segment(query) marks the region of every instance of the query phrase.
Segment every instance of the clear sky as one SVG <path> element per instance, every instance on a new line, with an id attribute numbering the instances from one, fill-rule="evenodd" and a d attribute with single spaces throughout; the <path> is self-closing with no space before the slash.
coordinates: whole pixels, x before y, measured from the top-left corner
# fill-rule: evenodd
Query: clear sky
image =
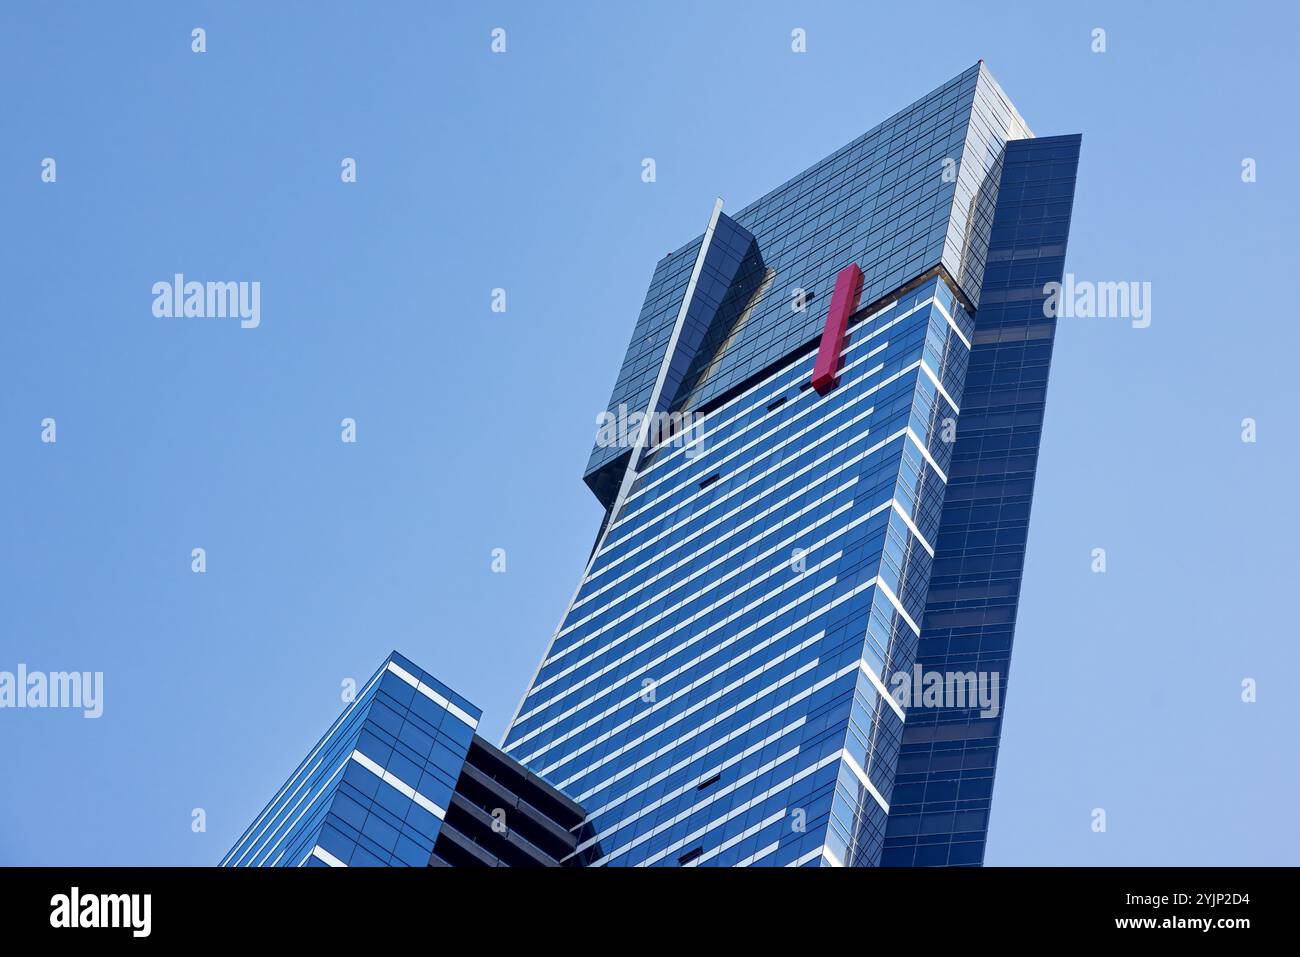
<path id="1" fill-rule="evenodd" d="M 1038 134 L 1084 134 L 1067 270 L 1084 280 L 1151 282 L 1151 324 L 1063 318 L 1058 336 L 986 863 L 991 864 L 1239 864 L 1300 862 L 1296 596 L 1297 450 L 1294 295 L 1299 203 L 1294 61 L 1297 15 L 1291 5 L 1022 4 L 658 3 L 638 4 L 47 3 L 0 6 L 0 233 L 5 312 L 0 330 L 0 670 L 103 671 L 105 712 L 0 710 L 0 864 L 214 864 L 339 712 L 343 679 L 363 679 L 396 647 L 485 709 L 484 734 L 497 741 L 577 582 L 601 516 L 580 475 L 656 260 L 703 231 L 715 195 L 735 211 L 982 58 Z M 260 282 L 260 322 L 154 317 L 152 286 L 180 272 L 192 279 Z M 492 27 L 506 29 L 507 53 L 490 52 Z M 792 29 L 807 30 L 807 53 L 791 53 Z M 356 444 L 340 441 L 342 418 L 356 419 Z M 507 572 L 491 572 L 491 549 L 506 549 Z M 356 159 L 357 183 L 340 181 L 343 158 Z M 191 52 L 192 28 L 206 29 L 207 52 Z M 642 158 L 656 159 L 657 182 L 641 182 Z M 1241 441 L 1244 417 L 1257 420 L 1257 443 Z M 1242 182 L 1242 159 L 1256 159 L 1257 182 Z M 1257 681 L 1258 701 L 1241 702 L 1244 678 Z M 1106 549 L 1106 573 L 1091 571 L 1093 548 Z M 1093 28 L 1106 29 L 1106 52 L 1091 52 Z M 506 289 L 506 313 L 490 311 L 495 287 Z M 44 418 L 55 418 L 57 442 L 41 442 Z M 1106 810 L 1106 833 L 1092 832 L 1093 808 Z M 191 572 L 196 547 L 206 549 L 206 573 Z M 55 159 L 56 182 L 41 182 L 44 158 Z M 192 832 L 193 808 L 205 809 L 206 832 Z"/>

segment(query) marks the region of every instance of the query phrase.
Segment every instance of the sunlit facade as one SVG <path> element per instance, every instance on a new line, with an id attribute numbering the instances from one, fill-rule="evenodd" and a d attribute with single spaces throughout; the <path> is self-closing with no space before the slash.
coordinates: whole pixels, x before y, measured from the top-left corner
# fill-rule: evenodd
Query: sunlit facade
<path id="1" fill-rule="evenodd" d="M 584 478 L 608 511 L 577 590 L 503 741 L 503 750 L 584 806 L 590 832 L 575 850 L 595 865 L 772 866 L 981 863 L 999 725 L 957 710 L 907 708 L 890 693 L 892 677 L 915 667 L 1007 666 L 1051 339 L 1041 315 L 1042 284 L 1061 277 L 1079 138 L 1036 140 L 981 62 L 735 215 L 715 204 L 702 235 L 659 262 L 609 403 L 610 416 L 640 412 L 644 426 L 596 443 Z"/>

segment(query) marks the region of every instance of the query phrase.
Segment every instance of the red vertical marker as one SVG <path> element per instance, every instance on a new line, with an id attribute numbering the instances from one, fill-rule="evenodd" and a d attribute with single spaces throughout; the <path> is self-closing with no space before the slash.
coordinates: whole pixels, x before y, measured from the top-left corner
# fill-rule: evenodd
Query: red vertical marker
<path id="1" fill-rule="evenodd" d="M 854 263 L 841 269 L 837 277 L 810 384 L 823 396 L 835 386 L 839 360 L 850 315 L 856 310 L 862 287 L 863 275 L 858 265 Z"/>

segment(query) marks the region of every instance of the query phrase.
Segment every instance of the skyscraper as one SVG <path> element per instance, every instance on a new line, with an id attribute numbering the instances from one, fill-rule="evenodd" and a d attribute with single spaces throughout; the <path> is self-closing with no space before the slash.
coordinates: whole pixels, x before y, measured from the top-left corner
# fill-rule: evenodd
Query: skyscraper
<path id="1" fill-rule="evenodd" d="M 590 832 L 574 849 L 596 865 L 781 865 L 972 864 L 981 862 L 1001 714 L 949 696 L 934 706 L 898 695 L 897 677 L 939 669 L 992 676 L 1005 686 L 1054 323 L 1043 314 L 1043 285 L 1062 277 L 1079 137 L 1036 139 L 981 62 L 732 217 L 716 203 L 701 235 L 658 263 L 584 477 L 607 511 L 582 579 L 505 736 L 503 750 L 587 808 Z"/>
<path id="2" fill-rule="evenodd" d="M 481 715 L 480 710 L 395 651 L 374 673 L 221 862 L 223 866 L 423 866 L 428 864 Z"/>
<path id="3" fill-rule="evenodd" d="M 481 714 L 472 704 L 405 657 L 393 651 L 223 859 L 222 866 L 288 867 L 307 866 L 519 867 L 582 866 L 592 854 L 577 846 L 591 835 L 583 809 L 474 733 Z"/>
<path id="4" fill-rule="evenodd" d="M 1008 142 L 1003 162 L 978 311 L 916 662 L 927 673 L 980 672 L 1000 675 L 1003 699 L 1005 695 L 1056 318 L 1045 309 L 1044 285 L 1062 278 L 1080 140 L 1076 135 Z M 894 788 L 883 863 L 890 865 L 956 865 L 982 862 L 1002 715 L 981 717 L 978 708 L 940 706 L 909 711 Z"/>

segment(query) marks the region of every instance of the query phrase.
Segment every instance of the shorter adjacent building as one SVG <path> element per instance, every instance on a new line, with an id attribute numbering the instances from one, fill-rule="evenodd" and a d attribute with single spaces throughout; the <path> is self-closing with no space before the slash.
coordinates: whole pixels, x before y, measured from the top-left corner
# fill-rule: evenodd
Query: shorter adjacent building
<path id="1" fill-rule="evenodd" d="M 570 856 L 583 839 L 584 813 L 582 808 L 475 734 L 482 711 L 405 657 L 393 651 L 223 859 L 221 866 L 550 866 L 579 864 L 585 856 Z"/>
<path id="2" fill-rule="evenodd" d="M 429 862 L 430 866 L 479 867 L 582 866 L 597 857 L 589 847 L 578 853 L 579 846 L 594 836 L 582 807 L 479 736 L 474 735 Z"/>

